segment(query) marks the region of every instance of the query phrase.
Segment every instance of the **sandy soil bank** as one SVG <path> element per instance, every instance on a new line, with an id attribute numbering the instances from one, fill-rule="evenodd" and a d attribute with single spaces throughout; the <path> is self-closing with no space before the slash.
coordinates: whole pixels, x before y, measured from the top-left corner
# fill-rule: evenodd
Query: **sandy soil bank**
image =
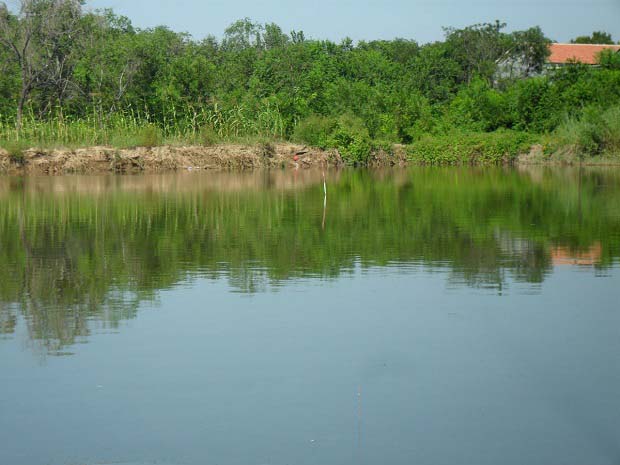
<path id="1" fill-rule="evenodd" d="M 144 172 L 148 173 L 187 170 L 231 169 L 240 170 L 263 168 L 297 167 L 304 168 L 334 166 L 342 164 L 342 160 L 337 151 L 325 151 L 299 145 L 282 143 L 251 146 L 229 144 L 225 145 L 185 147 L 168 146 L 149 148 L 116 149 L 109 147 L 94 147 L 71 150 L 57 150 L 41 151 L 32 149 L 24 152 L 23 160 L 11 160 L 7 152 L 0 151 L 0 172 L 11 174 L 30 174 L 99 173 L 110 172 L 125 173 Z"/>
<path id="2" fill-rule="evenodd" d="M 337 150 L 328 151 L 290 143 L 277 144 L 245 145 L 228 144 L 209 146 L 166 146 L 150 148 L 142 147 L 127 149 L 118 149 L 110 147 L 94 147 L 71 150 L 40 150 L 32 149 L 25 151 L 21 160 L 12 160 L 7 152 L 0 149 L 0 173 L 20 175 L 25 174 L 40 175 L 114 173 L 150 173 L 184 171 L 219 170 L 234 170 L 239 171 L 263 168 L 320 168 L 341 166 L 345 164 Z M 620 157 L 600 157 L 582 160 L 572 150 L 564 150 L 550 156 L 544 155 L 542 146 L 534 145 L 529 153 L 518 156 L 511 164 L 518 165 L 620 165 Z M 391 154 L 381 151 L 373 155 L 369 163 L 369 167 L 407 166 L 406 146 L 395 145 Z"/>

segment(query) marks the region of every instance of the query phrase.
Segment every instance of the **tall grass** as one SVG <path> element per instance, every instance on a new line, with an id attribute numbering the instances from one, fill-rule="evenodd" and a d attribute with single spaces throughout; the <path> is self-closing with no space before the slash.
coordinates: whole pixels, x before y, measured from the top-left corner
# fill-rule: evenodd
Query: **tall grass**
<path id="1" fill-rule="evenodd" d="M 556 129 L 556 135 L 561 145 L 574 148 L 580 157 L 603 155 L 620 155 L 620 106 L 614 106 L 604 111 L 597 108 L 587 108 L 579 118 L 568 118 Z"/>
<path id="2" fill-rule="evenodd" d="M 258 108 L 239 105 L 227 109 L 217 104 L 208 107 L 197 108 L 189 105 L 184 108 L 169 107 L 162 115 L 155 116 L 147 110 L 136 110 L 132 108 L 106 115 L 97 111 L 81 117 L 67 116 L 60 110 L 43 119 L 37 118 L 32 111 L 26 113 L 21 129 L 17 129 L 13 118 L 0 115 L 0 145 L 6 148 L 17 143 L 21 146 L 28 145 L 39 148 L 70 148 L 90 146 L 107 145 L 123 148 L 141 146 L 194 144 L 203 145 L 210 145 L 219 141 L 236 141 L 246 139 L 279 139 L 285 136 L 285 123 L 279 108 L 268 103 Z"/>

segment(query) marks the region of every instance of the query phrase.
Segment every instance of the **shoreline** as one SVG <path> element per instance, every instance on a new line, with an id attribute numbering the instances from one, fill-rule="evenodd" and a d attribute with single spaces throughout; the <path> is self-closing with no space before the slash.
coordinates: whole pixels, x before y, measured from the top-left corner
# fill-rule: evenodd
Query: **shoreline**
<path id="1" fill-rule="evenodd" d="M 6 151 L 0 149 L 0 175 L 44 175 L 117 173 L 122 174 L 153 173 L 184 171 L 230 170 L 239 171 L 280 168 L 303 169 L 347 166 L 337 150 L 326 150 L 293 143 L 279 142 L 256 144 L 220 144 L 209 146 L 174 146 L 140 147 L 120 149 L 112 147 L 100 146 L 73 149 L 25 150 L 19 159 L 12 159 Z M 529 152 L 506 158 L 502 166 L 620 166 L 620 157 L 605 156 L 580 160 L 573 150 L 563 150 L 549 156 L 544 154 L 540 146 L 534 144 Z M 406 145 L 394 145 L 391 153 L 383 151 L 374 152 L 366 166 L 372 168 L 399 166 L 429 166 L 429 163 L 408 159 Z M 444 163 L 435 166 L 499 166 L 495 163 L 475 162 L 469 163 Z"/>
<path id="2" fill-rule="evenodd" d="M 118 173 L 118 174 L 171 172 L 178 171 L 231 170 L 243 171 L 264 168 L 302 168 L 336 166 L 342 165 L 343 161 L 337 152 L 311 148 L 300 144 L 282 143 L 273 144 L 267 143 L 253 145 L 231 144 L 223 144 L 208 146 L 172 146 L 140 147 L 121 149 L 104 146 L 89 147 L 74 149 L 25 150 L 20 160 L 12 160 L 7 152 L 0 150 L 0 173 L 19 175 L 29 174 L 37 175 L 84 174 Z"/>

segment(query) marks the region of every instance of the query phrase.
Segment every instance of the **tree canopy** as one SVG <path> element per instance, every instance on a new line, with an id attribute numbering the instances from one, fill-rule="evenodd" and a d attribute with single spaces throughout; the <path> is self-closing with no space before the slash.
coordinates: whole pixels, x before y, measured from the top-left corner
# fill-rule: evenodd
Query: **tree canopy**
<path id="1" fill-rule="evenodd" d="M 571 39 L 571 43 L 578 44 L 598 44 L 613 45 L 614 43 L 611 34 L 603 31 L 595 31 L 589 36 L 579 36 L 572 40 Z"/>

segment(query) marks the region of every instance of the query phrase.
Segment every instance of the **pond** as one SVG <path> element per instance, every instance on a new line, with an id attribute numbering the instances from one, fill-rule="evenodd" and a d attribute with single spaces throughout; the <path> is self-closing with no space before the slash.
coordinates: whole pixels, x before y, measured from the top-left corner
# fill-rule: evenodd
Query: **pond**
<path id="1" fill-rule="evenodd" d="M 185 173 L 150 176 L 0 177 L 0 463 L 9 465 L 104 464 L 232 465 L 249 464 L 613 464 L 620 460 L 620 170 L 608 168 L 531 169 L 419 168 L 374 171 L 346 170 L 326 173 L 326 197 L 321 171 L 265 171 L 250 173 Z"/>

